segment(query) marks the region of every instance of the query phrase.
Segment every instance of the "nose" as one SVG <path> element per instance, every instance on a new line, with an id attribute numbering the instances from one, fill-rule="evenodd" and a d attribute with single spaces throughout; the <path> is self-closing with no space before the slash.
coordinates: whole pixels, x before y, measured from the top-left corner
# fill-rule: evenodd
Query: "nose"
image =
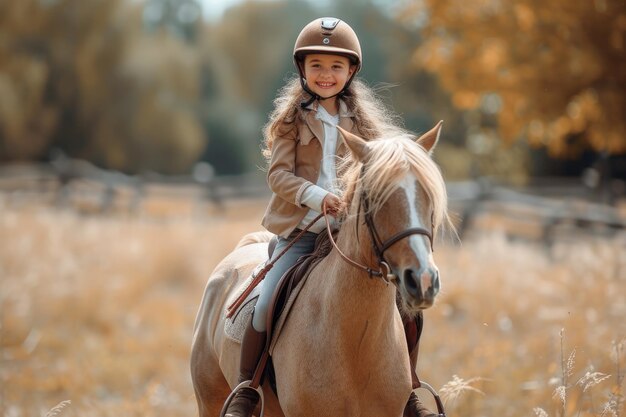
<path id="1" fill-rule="evenodd" d="M 440 289 L 439 273 L 437 269 L 432 267 L 418 269 L 410 268 L 405 269 L 403 274 L 404 284 L 408 293 L 415 298 L 425 300 L 433 300 L 438 293 Z"/>

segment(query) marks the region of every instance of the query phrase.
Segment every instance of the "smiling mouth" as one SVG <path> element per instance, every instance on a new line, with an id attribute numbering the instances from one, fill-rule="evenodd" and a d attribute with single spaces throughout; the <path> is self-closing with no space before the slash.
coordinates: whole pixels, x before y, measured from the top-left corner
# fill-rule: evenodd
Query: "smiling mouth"
<path id="1" fill-rule="evenodd" d="M 321 88 L 332 88 L 335 84 L 336 83 L 331 83 L 317 82 L 316 84 Z"/>

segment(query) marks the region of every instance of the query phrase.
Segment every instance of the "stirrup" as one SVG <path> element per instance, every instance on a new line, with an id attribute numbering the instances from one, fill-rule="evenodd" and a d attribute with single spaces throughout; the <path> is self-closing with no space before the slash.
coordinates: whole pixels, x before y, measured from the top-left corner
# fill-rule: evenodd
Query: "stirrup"
<path id="1" fill-rule="evenodd" d="M 259 417 L 264 417 L 264 396 L 261 384 L 257 388 L 252 387 L 252 380 L 247 380 L 242 382 L 233 389 L 231 393 L 227 398 L 224 404 L 220 413 L 220 417 L 225 417 L 226 412 L 230 404 L 234 398 L 237 393 L 242 389 L 250 389 L 256 391 L 260 398 L 261 409 Z"/>
<path id="2" fill-rule="evenodd" d="M 429 384 L 421 380 L 420 381 L 420 387 L 417 388 L 423 388 L 430 392 L 433 396 L 435 400 L 437 407 L 437 409 L 438 417 L 446 417 L 446 416 L 443 404 L 438 394 L 434 388 Z"/>

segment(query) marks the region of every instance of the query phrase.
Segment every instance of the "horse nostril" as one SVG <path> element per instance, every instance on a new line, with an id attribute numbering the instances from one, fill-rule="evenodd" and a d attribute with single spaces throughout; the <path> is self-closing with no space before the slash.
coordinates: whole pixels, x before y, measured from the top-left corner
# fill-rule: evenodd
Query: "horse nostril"
<path id="1" fill-rule="evenodd" d="M 440 286 L 439 271 L 435 269 L 430 271 L 432 278 L 432 283 L 430 289 L 429 287 L 429 291 L 431 291 L 433 296 L 437 295 L 440 289 Z"/>
<path id="2" fill-rule="evenodd" d="M 403 277 L 404 284 L 408 292 L 413 295 L 417 295 L 419 292 L 419 283 L 417 277 L 414 273 L 412 269 L 409 268 L 404 270 Z"/>
<path id="3" fill-rule="evenodd" d="M 439 273 L 436 268 L 421 268 L 417 270 L 410 268 L 406 268 L 403 273 L 403 279 L 404 285 L 408 293 L 417 298 L 432 299 L 438 294 L 440 288 Z"/>

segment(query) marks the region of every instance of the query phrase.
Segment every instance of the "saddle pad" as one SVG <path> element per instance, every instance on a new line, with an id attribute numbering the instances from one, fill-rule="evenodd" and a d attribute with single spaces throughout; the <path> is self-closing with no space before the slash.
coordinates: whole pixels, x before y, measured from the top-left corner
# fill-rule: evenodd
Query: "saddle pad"
<path id="1" fill-rule="evenodd" d="M 253 298 L 248 299 L 241 305 L 236 314 L 229 318 L 226 318 L 224 328 L 225 334 L 232 340 L 238 343 L 242 343 L 243 336 L 247 325 L 259 295 L 259 286 L 253 290 L 250 296 Z"/>
<path id="2" fill-rule="evenodd" d="M 229 318 L 225 318 L 224 330 L 226 335 L 232 340 L 238 343 L 242 342 L 246 326 L 253 312 L 260 293 L 261 286 L 257 285 L 233 315 Z M 284 306 L 280 306 L 280 313 L 272 329 L 271 342 L 269 351 L 271 355 L 274 346 L 289 314 L 291 308 L 310 273 L 310 269 L 292 290 L 288 295 L 288 299 L 284 301 Z M 257 268 L 254 273 L 243 282 L 240 290 L 243 291 L 251 282 L 256 274 L 265 265 L 261 263 L 261 268 Z M 242 292 L 238 291 L 239 295 Z"/>
<path id="3" fill-rule="evenodd" d="M 260 293 L 260 289 L 261 285 L 257 285 L 241 305 L 231 317 L 225 319 L 224 328 L 225 334 L 232 340 L 238 343 L 242 342 L 243 336 L 246 326 L 255 306 Z M 247 279 L 239 285 L 237 291 L 230 296 L 225 305 L 229 305 L 240 296 L 252 282 L 258 273 L 262 270 L 266 263 L 264 262 L 259 264 Z"/>

